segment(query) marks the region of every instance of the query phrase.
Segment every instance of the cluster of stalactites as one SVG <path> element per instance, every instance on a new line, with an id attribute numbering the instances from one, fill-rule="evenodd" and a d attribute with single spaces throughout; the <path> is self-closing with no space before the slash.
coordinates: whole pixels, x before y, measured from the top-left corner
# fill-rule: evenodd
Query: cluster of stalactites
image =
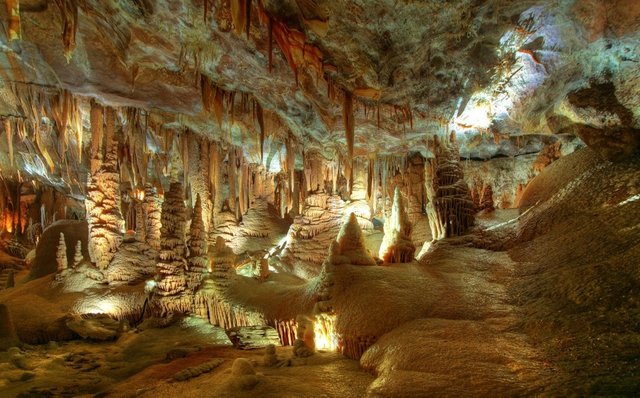
<path id="1" fill-rule="evenodd" d="M 451 142 L 443 141 L 435 137 L 432 150 L 435 156 L 425 167 L 425 186 L 428 199 L 427 213 L 432 234 L 434 240 L 438 240 L 443 238 L 462 235 L 474 224 L 474 205 L 470 195 L 468 187 L 464 180 L 463 170 L 459 160 L 459 150 L 453 139 Z"/>
<path id="2" fill-rule="evenodd" d="M 384 235 L 379 254 L 385 263 L 405 263 L 413 261 L 415 250 L 415 246 L 411 239 L 411 235 L 412 227 L 407 214 L 402 196 L 398 187 L 395 188 L 391 216 L 385 221 L 384 230 Z"/>

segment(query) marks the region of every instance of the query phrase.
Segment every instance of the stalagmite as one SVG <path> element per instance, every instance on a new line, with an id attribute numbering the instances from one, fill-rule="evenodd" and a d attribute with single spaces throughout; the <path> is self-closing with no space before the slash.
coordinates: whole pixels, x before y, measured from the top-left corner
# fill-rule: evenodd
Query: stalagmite
<path id="1" fill-rule="evenodd" d="M 134 207 L 135 215 L 135 237 L 137 241 L 142 242 L 146 242 L 146 222 L 144 209 L 142 200 L 136 199 L 132 203 Z"/>
<path id="2" fill-rule="evenodd" d="M 376 265 L 375 261 L 365 246 L 364 238 L 362 231 L 355 214 L 351 213 L 347 222 L 344 223 L 335 241 L 331 244 L 329 257 L 328 261 L 335 265 L 343 264 L 364 265 Z"/>
<path id="3" fill-rule="evenodd" d="M 433 239 L 436 240 L 464 234 L 474 223 L 474 206 L 470 196 L 468 187 L 464 180 L 462 168 L 459 162 L 459 152 L 455 143 L 443 142 L 435 137 L 433 148 L 435 156 L 425 170 L 425 189 L 429 200 L 427 211 Z"/>
<path id="4" fill-rule="evenodd" d="M 95 173 L 98 169 L 102 160 L 102 143 L 104 132 L 103 107 L 99 105 L 93 100 L 91 102 L 90 119 L 92 136 L 91 145 L 91 174 Z"/>
<path id="5" fill-rule="evenodd" d="M 145 188 L 145 192 L 143 205 L 142 205 L 145 217 L 145 240 L 153 249 L 160 250 L 161 230 L 161 214 L 162 200 L 159 196 L 156 188 L 149 184 L 147 184 Z"/>
<path id="6" fill-rule="evenodd" d="M 396 185 L 391 215 L 385 222 L 384 231 L 384 237 L 380 249 L 379 256 L 387 263 L 406 263 L 412 261 L 415 251 L 415 247 L 411 239 L 411 233 L 412 227 L 407 215 L 404 202 L 399 188 Z"/>
<path id="7" fill-rule="evenodd" d="M 87 198 L 85 203 L 89 228 L 89 254 L 92 261 L 101 269 L 106 269 L 122 241 L 124 232 L 124 220 L 121 214 L 120 207 L 121 196 L 120 189 L 120 179 L 118 169 L 117 145 L 114 141 L 115 113 L 111 108 L 107 110 L 105 137 L 106 141 L 106 155 L 104 161 L 95 173 L 91 173 L 91 178 L 87 188 Z"/>
<path id="8" fill-rule="evenodd" d="M 207 255 L 207 251 L 208 247 L 207 243 L 206 234 L 202 217 L 203 208 L 202 208 L 200 195 L 197 194 L 190 229 L 188 245 L 189 252 L 187 260 L 188 268 L 186 275 L 186 280 L 187 288 L 195 290 L 200 284 L 202 279 L 209 270 L 209 261 Z"/>
<path id="9" fill-rule="evenodd" d="M 162 207 L 161 248 L 159 256 L 161 260 L 156 264 L 157 278 L 157 292 L 162 296 L 174 296 L 182 292 L 185 288 L 185 238 L 186 208 L 184 204 L 184 190 L 181 183 L 177 182 L 172 182 L 169 190 L 166 194 Z M 163 310 L 168 307 L 163 304 Z"/>
<path id="10" fill-rule="evenodd" d="M 347 146 L 347 158 L 345 161 L 345 165 L 346 177 L 349 183 L 350 193 L 351 191 L 351 186 L 353 179 L 353 169 L 355 132 L 355 128 L 353 104 L 353 94 L 345 91 L 344 95 L 343 116 L 344 121 Z"/>
<path id="11" fill-rule="evenodd" d="M 65 270 L 68 266 L 67 255 L 67 250 L 65 241 L 65 237 L 63 233 L 60 233 L 58 247 L 57 245 L 56 258 L 57 268 L 58 272 Z"/>
<path id="12" fill-rule="evenodd" d="M 84 257 L 82 253 L 82 241 L 78 240 L 75 247 L 74 260 L 73 265 L 74 263 L 74 267 L 77 267 L 84 259 Z"/>

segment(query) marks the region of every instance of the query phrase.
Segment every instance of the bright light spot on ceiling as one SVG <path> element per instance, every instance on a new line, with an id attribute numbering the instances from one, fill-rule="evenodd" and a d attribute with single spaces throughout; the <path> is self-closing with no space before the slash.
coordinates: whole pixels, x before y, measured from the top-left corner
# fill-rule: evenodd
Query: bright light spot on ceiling
<path id="1" fill-rule="evenodd" d="M 640 200 L 640 194 L 636 194 L 617 204 L 619 205 L 616 206 L 620 206 Z"/>

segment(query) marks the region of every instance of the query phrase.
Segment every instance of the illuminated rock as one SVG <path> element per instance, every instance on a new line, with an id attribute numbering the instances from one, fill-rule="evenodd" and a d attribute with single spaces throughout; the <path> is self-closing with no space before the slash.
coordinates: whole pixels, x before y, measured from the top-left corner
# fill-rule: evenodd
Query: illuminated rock
<path id="1" fill-rule="evenodd" d="M 474 206 L 469 193 L 469 189 L 465 181 L 462 166 L 460 165 L 458 148 L 455 142 L 449 142 L 436 137 L 433 146 L 435 157 L 425 168 L 426 176 L 425 180 L 427 196 L 429 200 L 427 210 L 433 239 L 437 240 L 464 234 L 474 224 Z"/>
<path id="2" fill-rule="evenodd" d="M 345 264 L 360 265 L 376 265 L 375 261 L 365 246 L 364 237 L 356 216 L 354 213 L 351 213 L 347 222 L 344 223 L 336 239 L 330 246 L 330 253 L 328 261 L 335 265 Z"/>
<path id="3" fill-rule="evenodd" d="M 185 273 L 186 264 L 185 257 L 185 235 L 186 209 L 183 196 L 184 191 L 181 183 L 175 182 L 171 184 L 170 190 L 166 193 L 162 208 L 161 248 L 159 255 L 160 260 L 157 264 L 157 292 L 162 296 L 169 296 L 176 295 L 182 292 L 186 288 Z"/>
<path id="4" fill-rule="evenodd" d="M 63 233 L 60 233 L 60 236 L 58 246 L 56 253 L 56 259 L 58 272 L 62 271 L 67 269 L 68 265 L 67 256 L 67 250 L 65 241 L 65 237 Z"/>
<path id="5" fill-rule="evenodd" d="M 195 289 L 199 286 L 201 281 L 209 271 L 209 262 L 207 254 L 208 246 L 206 240 L 206 233 L 202 217 L 202 207 L 199 193 L 196 198 L 190 229 L 188 245 L 189 253 L 187 259 L 188 268 L 186 273 L 187 287 L 191 289 Z"/>
<path id="6" fill-rule="evenodd" d="M 394 193 L 394 198 L 391 215 L 385 222 L 384 230 L 385 234 L 380 249 L 380 256 L 386 263 L 404 263 L 413 261 L 415 251 L 415 247 L 411 239 L 412 226 L 408 218 L 400 191 L 397 186 Z"/>

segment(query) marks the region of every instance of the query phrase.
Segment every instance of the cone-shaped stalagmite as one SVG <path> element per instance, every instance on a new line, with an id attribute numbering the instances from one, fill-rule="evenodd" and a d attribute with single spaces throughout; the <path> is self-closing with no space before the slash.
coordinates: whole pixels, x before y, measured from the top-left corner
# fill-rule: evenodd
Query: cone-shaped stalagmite
<path id="1" fill-rule="evenodd" d="M 331 244 L 329 262 L 336 265 L 341 264 L 368 265 L 376 265 L 375 261 L 365 246 L 365 243 L 361 228 L 354 213 L 351 213 L 347 222 L 344 223 L 335 241 Z"/>
<path id="2" fill-rule="evenodd" d="M 415 247 L 411 239 L 411 224 L 409 221 L 402 196 L 398 187 L 396 185 L 391 215 L 385 222 L 384 229 L 384 237 L 380 249 L 379 255 L 386 263 L 404 263 L 412 261 L 415 251 Z"/>

